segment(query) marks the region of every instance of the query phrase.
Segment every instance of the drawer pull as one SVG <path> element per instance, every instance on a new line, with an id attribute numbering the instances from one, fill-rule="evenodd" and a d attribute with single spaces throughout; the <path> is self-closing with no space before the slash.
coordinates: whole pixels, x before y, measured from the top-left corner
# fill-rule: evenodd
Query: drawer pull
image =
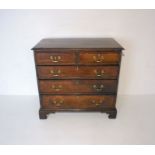
<path id="1" fill-rule="evenodd" d="M 59 86 L 52 85 L 52 89 L 54 89 L 56 91 L 60 91 L 62 89 L 62 85 L 57 85 Z"/>
<path id="2" fill-rule="evenodd" d="M 99 54 L 95 55 L 97 56 L 93 56 L 94 61 L 98 63 L 102 62 L 104 59 L 103 55 Z"/>
<path id="3" fill-rule="evenodd" d="M 101 104 L 98 103 L 97 104 L 95 100 L 91 100 L 93 101 L 91 102 L 97 106 Z"/>
<path id="4" fill-rule="evenodd" d="M 95 72 L 97 77 L 102 77 L 105 73 L 105 71 L 103 70 L 94 70 L 94 72 Z"/>
<path id="5" fill-rule="evenodd" d="M 59 70 L 50 70 L 50 72 L 53 76 L 58 77 L 56 76 L 60 76 L 61 72 L 61 70 L 57 69 Z"/>
<path id="6" fill-rule="evenodd" d="M 62 105 L 61 104 L 65 103 L 64 102 L 64 100 L 56 101 L 58 100 L 53 100 L 49 103 L 53 104 L 58 107 Z"/>
<path id="7" fill-rule="evenodd" d="M 101 99 L 98 103 L 96 100 L 91 100 L 93 101 L 91 102 L 97 106 L 103 103 L 104 99 L 102 101 Z"/>
<path id="8" fill-rule="evenodd" d="M 102 85 L 93 85 L 93 88 L 97 91 L 99 92 L 103 90 L 104 86 L 105 85 L 100 84 Z"/>
<path id="9" fill-rule="evenodd" d="M 61 56 L 50 56 L 50 58 L 52 61 L 52 62 L 56 63 L 60 61 L 61 60 Z"/>

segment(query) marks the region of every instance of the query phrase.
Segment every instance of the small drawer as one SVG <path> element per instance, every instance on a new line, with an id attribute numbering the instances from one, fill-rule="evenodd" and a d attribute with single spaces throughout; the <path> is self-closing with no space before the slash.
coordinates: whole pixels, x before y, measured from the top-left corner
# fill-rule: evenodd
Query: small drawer
<path id="1" fill-rule="evenodd" d="M 39 85 L 40 93 L 43 94 L 51 94 L 49 93 L 56 94 L 73 94 L 80 93 L 90 94 L 97 93 L 95 94 L 102 93 L 116 93 L 117 89 L 117 80 L 62 80 L 41 80 L 39 81 Z"/>
<path id="2" fill-rule="evenodd" d="M 76 58 L 74 53 L 72 52 L 65 53 L 59 52 L 37 52 L 35 53 L 36 61 L 36 65 L 70 65 L 75 64 L 75 60 Z"/>
<path id="3" fill-rule="evenodd" d="M 118 53 L 114 52 L 81 52 L 80 55 L 80 62 L 78 63 L 83 64 L 92 64 L 96 65 L 101 64 L 119 64 L 120 60 L 120 53 L 116 52 Z"/>
<path id="4" fill-rule="evenodd" d="M 89 66 L 76 66 L 78 67 L 70 66 L 38 66 L 37 68 L 39 79 L 68 79 L 72 78 L 86 79 L 117 79 L 119 70 L 119 67 L 117 66 L 95 66 L 97 67 Z"/>
<path id="5" fill-rule="evenodd" d="M 54 95 L 56 96 L 48 95 L 42 95 L 41 98 L 42 104 L 42 108 L 47 109 L 59 110 L 60 109 L 64 110 L 67 109 L 77 109 L 75 110 L 82 109 L 95 109 L 110 108 L 114 108 L 115 106 L 115 104 L 116 96 L 110 95 L 90 95 L 69 95 L 71 96 L 65 95 L 67 96 L 61 95 Z"/>

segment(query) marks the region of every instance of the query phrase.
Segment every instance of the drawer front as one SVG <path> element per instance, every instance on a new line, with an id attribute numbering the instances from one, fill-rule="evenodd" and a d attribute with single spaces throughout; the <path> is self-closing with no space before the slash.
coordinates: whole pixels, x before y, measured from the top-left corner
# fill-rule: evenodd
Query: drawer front
<path id="1" fill-rule="evenodd" d="M 40 79 L 39 84 L 40 93 L 44 94 L 48 93 L 57 94 L 66 94 L 83 93 L 91 93 L 89 94 L 96 93 L 115 93 L 117 89 L 117 80 L 41 80 Z"/>
<path id="2" fill-rule="evenodd" d="M 119 67 L 115 66 L 105 66 L 89 67 L 79 66 L 81 67 L 67 66 L 37 66 L 38 74 L 39 79 L 63 79 L 72 78 L 93 79 L 97 79 L 95 78 L 104 79 L 116 79 L 118 76 Z"/>
<path id="3" fill-rule="evenodd" d="M 51 52 L 53 53 L 48 52 L 44 53 L 46 52 L 38 52 L 40 53 L 35 53 L 36 55 L 35 54 L 36 60 L 36 64 L 39 65 L 68 65 L 75 64 L 75 58 L 76 60 L 75 54 L 70 52 L 69 53 L 65 53 L 59 52 L 55 53 Z"/>
<path id="4" fill-rule="evenodd" d="M 94 109 L 109 108 L 113 108 L 115 106 L 115 102 L 116 96 L 108 95 L 95 95 L 91 96 L 87 95 L 75 95 L 67 96 L 54 95 L 56 96 L 48 95 L 42 95 L 41 99 L 42 101 L 42 107 L 46 109 Z"/>
<path id="5" fill-rule="evenodd" d="M 92 64 L 96 65 L 97 64 L 119 64 L 120 60 L 120 54 L 115 52 L 81 52 L 80 55 L 80 62 L 78 63 L 83 64 Z"/>

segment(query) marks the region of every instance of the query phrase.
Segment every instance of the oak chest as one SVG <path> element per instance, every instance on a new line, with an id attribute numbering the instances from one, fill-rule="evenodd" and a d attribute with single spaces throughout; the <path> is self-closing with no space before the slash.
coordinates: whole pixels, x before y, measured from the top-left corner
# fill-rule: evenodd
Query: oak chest
<path id="1" fill-rule="evenodd" d="M 40 106 L 39 115 L 40 119 L 47 119 L 47 114 L 62 111 L 93 111 L 106 112 L 109 116 L 109 118 L 116 118 L 117 113 L 116 106 L 116 101 L 120 66 L 121 62 L 121 58 L 123 47 L 117 43 L 114 39 L 110 38 L 66 38 L 57 39 L 43 39 L 33 48 L 36 68 L 37 77 L 39 94 L 40 100 Z"/>

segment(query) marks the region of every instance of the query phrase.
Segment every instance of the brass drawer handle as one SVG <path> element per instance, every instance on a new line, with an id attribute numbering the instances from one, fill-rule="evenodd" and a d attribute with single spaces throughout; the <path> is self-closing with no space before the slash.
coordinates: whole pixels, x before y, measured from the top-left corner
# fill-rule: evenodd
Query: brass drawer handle
<path id="1" fill-rule="evenodd" d="M 103 103 L 104 99 L 101 100 L 97 102 L 96 100 L 92 100 L 92 103 L 96 105 L 97 106 Z"/>
<path id="2" fill-rule="evenodd" d="M 95 85 L 94 83 L 93 88 L 97 91 L 102 91 L 104 87 L 104 85 L 103 84 L 99 85 Z"/>
<path id="3" fill-rule="evenodd" d="M 59 70 L 50 70 L 50 72 L 53 76 L 58 77 L 56 76 L 60 76 L 61 72 L 61 70 L 57 69 Z"/>
<path id="4" fill-rule="evenodd" d="M 98 63 L 102 62 L 104 59 L 103 55 L 99 54 L 95 55 L 97 56 L 93 56 L 94 61 Z"/>
<path id="5" fill-rule="evenodd" d="M 58 100 L 60 101 L 56 100 L 53 100 L 49 103 L 53 104 L 58 107 L 62 105 L 64 102 L 64 100 Z"/>
<path id="6" fill-rule="evenodd" d="M 103 70 L 94 70 L 94 72 L 95 72 L 97 77 L 102 77 L 105 73 L 105 71 Z"/>
<path id="7" fill-rule="evenodd" d="M 97 106 L 101 104 L 98 103 L 97 104 L 95 100 L 91 100 L 93 101 L 91 102 Z"/>
<path id="8" fill-rule="evenodd" d="M 50 58 L 52 61 L 52 62 L 56 63 L 60 61 L 61 60 L 61 56 L 50 56 Z"/>
<path id="9" fill-rule="evenodd" d="M 52 89 L 56 90 L 54 91 L 58 91 L 62 90 L 62 85 L 57 85 L 59 86 L 52 85 Z"/>

